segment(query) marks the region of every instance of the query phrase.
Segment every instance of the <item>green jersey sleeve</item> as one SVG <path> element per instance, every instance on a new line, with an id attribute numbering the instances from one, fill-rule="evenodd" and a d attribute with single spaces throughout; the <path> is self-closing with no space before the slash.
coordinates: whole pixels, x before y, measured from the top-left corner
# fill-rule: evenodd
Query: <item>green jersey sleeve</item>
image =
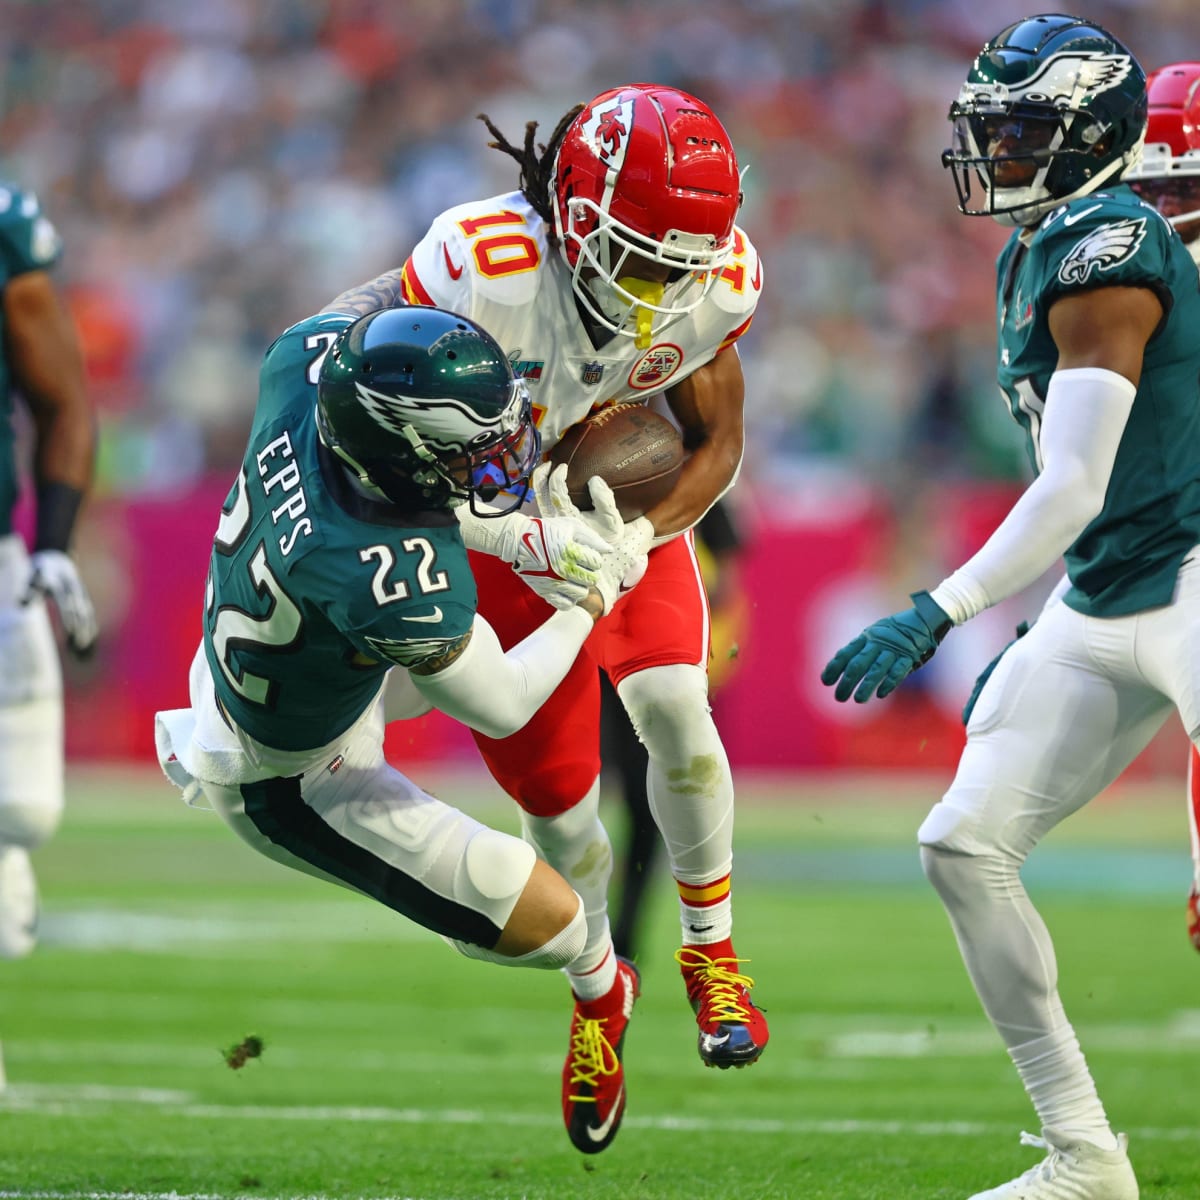
<path id="1" fill-rule="evenodd" d="M 1036 233 L 1030 248 L 1031 256 L 1040 267 L 1042 282 L 1040 299 L 1046 310 L 1065 294 L 1107 286 L 1147 287 L 1156 292 L 1166 305 L 1170 303 L 1170 291 L 1162 285 L 1170 257 L 1171 226 L 1157 213 L 1128 192 L 1121 194 L 1099 193 L 1079 199 L 1050 215 Z"/>

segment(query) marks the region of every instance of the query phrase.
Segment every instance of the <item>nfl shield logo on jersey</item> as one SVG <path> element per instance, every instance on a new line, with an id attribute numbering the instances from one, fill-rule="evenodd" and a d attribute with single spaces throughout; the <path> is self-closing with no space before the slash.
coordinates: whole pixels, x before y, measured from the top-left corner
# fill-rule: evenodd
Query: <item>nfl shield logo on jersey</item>
<path id="1" fill-rule="evenodd" d="M 584 385 L 594 385 L 600 382 L 604 372 L 604 364 L 596 361 L 592 361 L 584 364 L 581 371 L 581 378 Z"/>

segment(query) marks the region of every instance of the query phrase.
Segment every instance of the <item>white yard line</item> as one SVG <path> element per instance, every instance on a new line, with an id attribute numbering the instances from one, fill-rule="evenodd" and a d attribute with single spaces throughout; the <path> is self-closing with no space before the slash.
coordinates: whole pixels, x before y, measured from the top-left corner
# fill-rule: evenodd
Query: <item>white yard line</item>
<path id="1" fill-rule="evenodd" d="M 165 1192 L 157 1193 L 125 1192 L 42 1191 L 0 1191 L 0 1200 L 228 1200 L 228 1193 L 222 1194 Z M 320 1195 L 289 1197 L 289 1200 L 332 1200 L 332 1198 Z M 392 1197 L 385 1200 L 421 1200 L 416 1197 Z M 272 1197 L 255 1192 L 256 1200 L 272 1200 Z"/>
<path id="2" fill-rule="evenodd" d="M 153 1107 L 157 1115 L 207 1120 L 375 1123 L 417 1125 L 558 1126 L 557 1114 L 453 1109 L 394 1108 L 383 1106 L 307 1106 L 231 1105 L 195 1102 L 187 1093 L 156 1089 L 58 1085 L 12 1085 L 0 1098 L 0 1113 L 23 1113 L 49 1117 L 76 1118 L 87 1115 L 98 1105 L 127 1104 Z M 884 1135 L 930 1137 L 965 1136 L 1012 1133 L 1008 1125 L 968 1121 L 915 1121 L 895 1120 L 648 1117 L 629 1116 L 624 1120 L 627 1127 L 694 1134 L 716 1134 L 723 1131 L 763 1135 Z M 1138 1138 L 1172 1141 L 1200 1141 L 1200 1127 L 1132 1128 L 1129 1132 Z M 9 1193 L 0 1192 L 0 1200 L 10 1200 Z M 27 1194 L 11 1194 L 25 1200 Z"/>

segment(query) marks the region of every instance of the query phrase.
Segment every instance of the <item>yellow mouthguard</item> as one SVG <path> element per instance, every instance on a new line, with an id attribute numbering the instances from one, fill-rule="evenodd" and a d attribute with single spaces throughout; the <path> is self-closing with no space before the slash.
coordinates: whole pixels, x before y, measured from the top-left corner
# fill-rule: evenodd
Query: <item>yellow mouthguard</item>
<path id="1" fill-rule="evenodd" d="M 618 286 L 634 296 L 640 301 L 646 301 L 653 305 L 661 304 L 664 292 L 664 284 L 626 276 L 616 280 Z M 649 349 L 652 340 L 651 331 L 654 312 L 639 304 L 634 308 L 636 327 L 635 346 L 639 349 Z"/>

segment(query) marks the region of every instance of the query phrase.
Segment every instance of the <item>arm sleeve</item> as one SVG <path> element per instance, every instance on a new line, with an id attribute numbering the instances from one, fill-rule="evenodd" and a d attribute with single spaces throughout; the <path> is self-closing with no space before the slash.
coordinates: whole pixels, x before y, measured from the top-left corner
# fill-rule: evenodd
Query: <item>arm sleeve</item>
<path id="1" fill-rule="evenodd" d="M 502 649 L 493 628 L 477 613 L 471 640 L 464 652 L 445 669 L 432 675 L 413 675 L 413 681 L 419 691 L 441 711 L 492 739 L 507 737 L 525 725 L 565 677 L 593 626 L 593 618 L 577 606 L 556 613 L 506 653 Z"/>
<path id="2" fill-rule="evenodd" d="M 1102 509 L 1116 455 L 1136 394 L 1135 384 L 1117 373 L 1099 368 L 1076 368 L 1054 372 L 1048 386 L 1040 437 L 1043 469 L 976 555 L 935 589 L 930 595 L 957 625 L 1029 585 L 1058 560 Z"/>

